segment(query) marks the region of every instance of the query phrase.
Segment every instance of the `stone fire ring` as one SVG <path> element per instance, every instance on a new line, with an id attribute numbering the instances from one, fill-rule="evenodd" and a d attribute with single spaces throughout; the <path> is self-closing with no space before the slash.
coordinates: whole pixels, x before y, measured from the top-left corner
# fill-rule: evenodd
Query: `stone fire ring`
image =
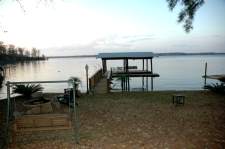
<path id="1" fill-rule="evenodd" d="M 47 99 L 43 99 L 35 98 L 35 99 L 27 101 L 24 102 L 23 105 L 27 110 L 26 114 L 33 114 L 48 113 L 53 112 L 52 106 L 51 104 L 51 100 Z"/>

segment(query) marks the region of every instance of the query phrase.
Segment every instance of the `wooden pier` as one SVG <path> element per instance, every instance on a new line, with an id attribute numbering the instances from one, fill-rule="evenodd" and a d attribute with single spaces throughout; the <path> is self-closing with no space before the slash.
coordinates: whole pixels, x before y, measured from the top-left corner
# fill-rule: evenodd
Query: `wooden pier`
<path id="1" fill-rule="evenodd" d="M 207 79 L 211 79 L 218 80 L 224 83 L 225 83 L 225 74 L 210 75 L 207 75 L 207 61 L 205 64 L 205 75 L 202 76 L 203 79 L 204 77 L 204 85 L 205 87 L 207 83 Z"/>
<path id="2" fill-rule="evenodd" d="M 133 70 L 131 71 L 126 72 L 122 71 L 118 71 L 112 72 L 112 78 L 116 77 L 120 77 L 122 75 L 126 75 L 130 77 L 159 77 L 159 74 L 155 73 L 153 73 L 150 71 L 137 70 Z"/>
<path id="3" fill-rule="evenodd" d="M 97 93 L 101 93 L 110 92 L 112 88 L 111 87 L 113 78 L 118 78 L 116 79 L 121 80 L 121 90 L 124 91 L 130 91 L 130 78 L 137 77 L 141 77 L 142 79 L 142 84 L 143 90 L 148 90 L 148 78 L 152 79 L 151 80 L 151 90 L 153 90 L 153 78 L 155 77 L 159 77 L 159 74 L 155 73 L 153 73 L 153 69 L 152 60 L 154 56 L 155 55 L 151 52 L 129 52 L 125 53 L 99 53 L 96 58 L 101 58 L 102 60 L 102 76 L 98 73 L 94 74 L 89 80 L 89 88 L 92 90 Z M 109 72 L 107 69 L 107 61 L 110 60 L 122 60 L 123 62 L 123 67 L 121 67 L 111 68 Z M 137 66 L 129 66 L 129 60 L 141 60 L 142 62 L 142 68 L 137 70 Z M 146 82 L 146 86 L 145 88 L 147 89 L 144 89 L 144 82 Z M 149 67 L 149 62 L 150 64 L 150 70 Z M 94 79 L 94 78 L 98 78 L 99 79 Z"/>
<path id="4" fill-rule="evenodd" d="M 225 82 L 225 74 L 220 74 L 222 75 L 208 75 L 204 76 L 206 75 L 202 76 L 203 78 L 212 79 L 218 80 L 224 82 Z"/>

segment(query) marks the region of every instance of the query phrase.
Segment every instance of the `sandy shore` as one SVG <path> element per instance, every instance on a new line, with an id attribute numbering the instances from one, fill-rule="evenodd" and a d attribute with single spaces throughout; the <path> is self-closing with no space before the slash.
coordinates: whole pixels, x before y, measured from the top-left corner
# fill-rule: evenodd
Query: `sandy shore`
<path id="1" fill-rule="evenodd" d="M 169 148 L 173 149 L 184 148 L 225 148 L 225 97 L 221 95 L 217 95 L 210 92 L 198 91 L 193 91 L 181 92 L 186 96 L 185 105 L 183 106 L 176 106 L 172 104 L 172 95 L 177 92 L 165 92 L 133 93 L 116 93 L 97 95 L 85 95 L 78 99 L 79 104 L 80 144 L 75 144 L 74 134 L 74 130 L 56 131 L 49 131 L 30 133 L 21 133 L 16 135 L 16 140 L 11 148 L 20 149 L 35 149 L 40 148 L 45 149 L 61 149 L 84 148 L 108 148 L 132 148 Z"/>

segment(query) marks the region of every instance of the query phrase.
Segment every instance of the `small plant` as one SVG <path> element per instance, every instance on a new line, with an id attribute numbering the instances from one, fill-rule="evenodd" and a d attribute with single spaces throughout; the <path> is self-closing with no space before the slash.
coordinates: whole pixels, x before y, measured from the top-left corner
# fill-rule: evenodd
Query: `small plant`
<path id="1" fill-rule="evenodd" d="M 0 87 L 2 87 L 2 83 L 3 83 L 4 78 L 0 73 Z"/>
<path id="2" fill-rule="evenodd" d="M 34 93 L 39 92 L 43 90 L 43 87 L 39 84 L 28 84 L 26 85 L 15 85 L 13 88 L 13 93 L 15 93 L 22 94 L 25 98 L 30 99 Z"/>
<path id="3" fill-rule="evenodd" d="M 217 93 L 224 94 L 225 94 L 225 83 L 220 83 L 222 84 L 216 83 L 217 84 L 211 83 L 213 84 L 206 85 L 204 88 L 212 91 Z"/>
<path id="4" fill-rule="evenodd" d="M 81 80 L 77 77 L 70 77 L 69 81 L 69 85 L 73 85 L 74 82 L 75 84 L 75 88 L 77 91 L 80 84 L 81 84 Z"/>

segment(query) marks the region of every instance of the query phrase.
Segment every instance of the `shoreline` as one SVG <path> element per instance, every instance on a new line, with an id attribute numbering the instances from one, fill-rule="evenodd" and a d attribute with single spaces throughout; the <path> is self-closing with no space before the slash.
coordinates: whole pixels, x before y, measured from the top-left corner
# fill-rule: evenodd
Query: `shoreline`
<path id="1" fill-rule="evenodd" d="M 136 94 L 149 93 L 169 93 L 174 92 L 178 93 L 178 92 L 182 93 L 185 92 L 183 93 L 188 92 L 210 92 L 207 90 L 204 89 L 200 90 L 165 90 L 149 91 L 145 92 L 147 91 L 142 92 L 144 91 L 137 91 L 123 92 L 119 91 L 121 92 L 115 92 L 105 93 L 102 95 L 112 94 L 118 94 L 116 93 L 120 94 L 123 93 L 127 94 L 129 93 L 134 94 L 138 93 Z M 43 95 L 56 95 L 63 94 L 63 92 L 59 93 L 61 92 L 43 92 Z M 82 97 L 84 94 L 84 96 L 89 95 L 87 96 L 91 95 L 93 94 L 91 94 L 81 93 Z M 0 101 L 5 100 L 7 100 L 7 98 L 4 98 L 0 99 Z M 21 95 L 17 95 L 19 96 L 15 96 L 15 98 L 21 97 Z M 96 95 L 100 95 L 102 94 L 95 94 L 92 96 Z M 12 97 L 11 95 L 11 98 L 14 98 L 14 96 Z"/>
<path id="2" fill-rule="evenodd" d="M 17 149 L 18 147 L 26 149 L 34 149 L 38 146 L 42 148 L 98 148 L 180 148 L 188 147 L 195 148 L 220 148 L 224 145 L 225 139 L 224 114 L 225 104 L 224 95 L 218 95 L 208 91 L 186 91 L 182 92 L 186 97 L 184 105 L 174 105 L 172 102 L 172 95 L 179 92 L 169 91 L 157 91 L 159 92 L 118 93 L 87 95 L 86 94 L 78 98 L 79 120 L 79 135 L 80 137 L 79 144 L 76 144 L 73 137 L 74 132 L 65 130 L 41 132 L 41 131 L 29 133 L 22 132 L 15 135 L 16 140 L 13 144 L 13 149 Z"/>

